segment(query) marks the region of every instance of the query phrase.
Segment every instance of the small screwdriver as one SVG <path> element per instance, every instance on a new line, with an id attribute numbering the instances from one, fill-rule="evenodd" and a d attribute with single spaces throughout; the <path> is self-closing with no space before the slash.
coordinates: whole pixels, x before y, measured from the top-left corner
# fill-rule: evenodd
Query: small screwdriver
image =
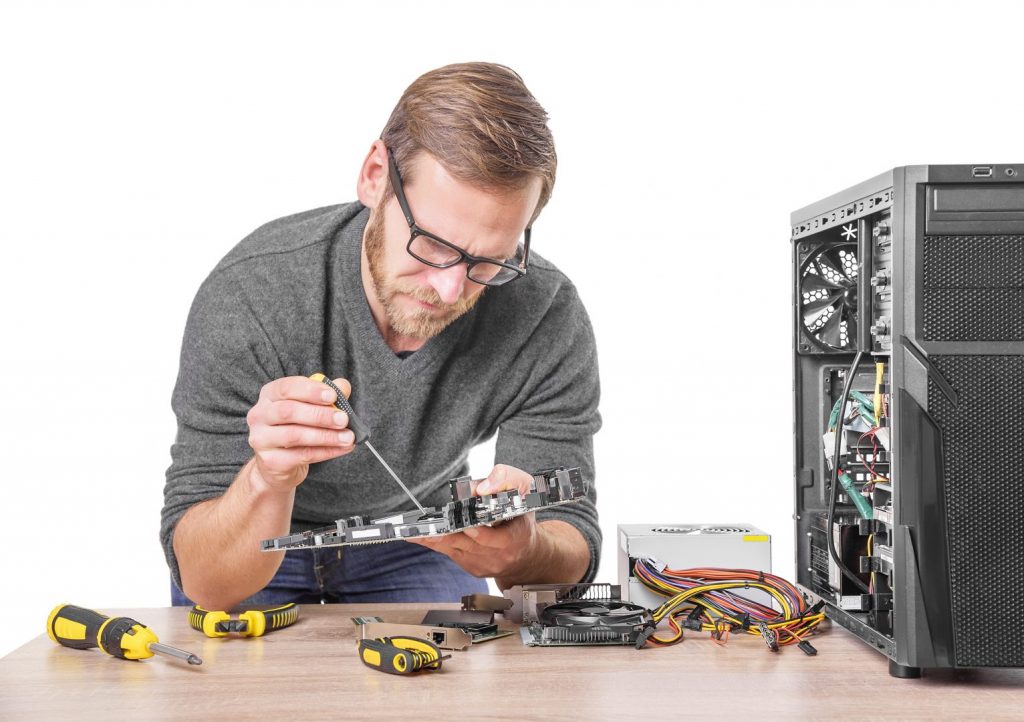
<path id="1" fill-rule="evenodd" d="M 97 647 L 109 655 L 124 659 L 135 660 L 152 657 L 154 653 L 164 654 L 187 662 L 192 665 L 202 665 L 202 660 L 194 654 L 161 643 L 154 632 L 137 621 L 128 617 L 109 617 L 93 610 L 63 603 L 54 608 L 47 619 L 47 633 L 52 640 L 64 646 L 76 649 L 86 649 Z"/>
<path id="2" fill-rule="evenodd" d="M 348 428 L 353 431 L 355 444 L 362 444 L 369 449 L 380 463 L 417 507 L 422 514 L 426 514 L 426 510 L 377 451 L 369 442 L 370 430 L 355 414 L 349 402 L 340 389 L 322 373 L 316 373 L 309 377 L 313 380 L 323 382 L 335 391 L 337 395 L 335 406 L 346 413 L 349 417 Z"/>

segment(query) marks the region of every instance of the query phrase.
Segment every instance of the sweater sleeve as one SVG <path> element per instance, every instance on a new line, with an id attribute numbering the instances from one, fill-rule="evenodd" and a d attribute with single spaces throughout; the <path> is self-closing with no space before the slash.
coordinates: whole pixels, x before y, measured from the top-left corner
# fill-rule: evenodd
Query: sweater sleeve
<path id="1" fill-rule="evenodd" d="M 495 463 L 508 464 L 532 473 L 541 469 L 563 466 L 567 468 L 578 467 L 589 487 L 587 497 L 580 502 L 537 511 L 537 521 L 553 519 L 565 521 L 577 528 L 586 540 L 590 551 L 590 563 L 582 581 L 589 582 L 595 578 L 599 565 L 602 536 L 597 514 L 593 446 L 593 436 L 601 426 L 598 404 L 600 394 L 596 344 L 589 318 L 573 287 L 568 284 L 560 291 L 530 343 L 534 348 L 525 351 L 536 358 L 536 366 L 531 374 L 532 383 L 518 409 L 500 424 L 496 448 Z"/>
<path id="2" fill-rule="evenodd" d="M 177 418 L 177 435 L 171 450 L 172 464 L 167 470 L 160 530 L 160 538 L 174 584 L 181 586 L 180 574 L 172 543 L 176 523 L 194 504 L 223 495 L 252 454 L 248 441 L 247 413 L 258 398 L 261 386 L 283 374 L 279 359 L 267 334 L 245 296 L 237 268 L 216 272 L 204 282 L 193 303 L 185 328 L 178 375 L 172 398 L 172 406 Z"/>

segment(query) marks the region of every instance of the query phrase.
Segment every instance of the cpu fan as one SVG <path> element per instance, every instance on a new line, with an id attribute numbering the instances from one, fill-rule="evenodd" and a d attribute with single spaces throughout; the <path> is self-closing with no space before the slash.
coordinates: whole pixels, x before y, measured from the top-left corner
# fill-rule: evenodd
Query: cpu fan
<path id="1" fill-rule="evenodd" d="M 799 313 L 804 337 L 821 350 L 830 351 L 849 351 L 855 348 L 857 341 L 858 308 L 857 287 L 858 270 L 857 243 L 851 242 L 826 244 L 814 249 L 801 264 L 799 270 Z"/>
<path id="2" fill-rule="evenodd" d="M 627 602 L 615 600 L 576 600 L 549 605 L 541 612 L 541 622 L 546 625 L 593 633 L 606 631 L 611 635 L 627 634 L 652 622 L 651 612 L 644 608 Z"/>

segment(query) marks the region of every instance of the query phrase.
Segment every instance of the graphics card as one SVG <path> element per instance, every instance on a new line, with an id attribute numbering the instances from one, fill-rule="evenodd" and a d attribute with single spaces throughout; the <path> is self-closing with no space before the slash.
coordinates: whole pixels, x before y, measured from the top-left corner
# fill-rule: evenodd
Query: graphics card
<path id="1" fill-rule="evenodd" d="M 622 601 L 618 585 L 597 583 L 593 584 L 543 584 L 514 586 L 503 593 L 512 602 L 511 607 L 503 612 L 507 620 L 522 623 L 521 634 L 524 644 L 531 646 L 642 645 L 655 627 L 650 611 L 643 607 Z"/>

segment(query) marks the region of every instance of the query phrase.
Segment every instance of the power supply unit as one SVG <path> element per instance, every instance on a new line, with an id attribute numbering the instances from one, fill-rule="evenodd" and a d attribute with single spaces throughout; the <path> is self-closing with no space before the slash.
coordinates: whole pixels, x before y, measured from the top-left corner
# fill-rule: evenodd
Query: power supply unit
<path id="1" fill-rule="evenodd" d="M 675 570 L 701 568 L 746 569 L 767 572 L 771 572 L 771 543 L 769 534 L 749 524 L 662 524 L 626 524 L 618 526 L 619 545 L 618 554 L 618 580 L 626 600 L 650 609 L 660 606 L 666 600 L 647 588 L 635 577 L 633 566 L 635 560 L 645 558 L 653 559 Z M 744 591 L 747 598 L 769 606 L 774 604 L 769 594 L 757 590 Z"/>
<path id="2" fill-rule="evenodd" d="M 1024 243 L 1024 164 L 902 166 L 792 213 L 795 422 L 795 513 L 798 586 L 827 603 L 828 616 L 889 657 L 893 676 L 916 677 L 924 667 L 1024 667 L 1024 628 L 1008 623 L 1007 607 L 1024 589 L 1024 565 L 1019 563 L 1024 532 Z"/>

